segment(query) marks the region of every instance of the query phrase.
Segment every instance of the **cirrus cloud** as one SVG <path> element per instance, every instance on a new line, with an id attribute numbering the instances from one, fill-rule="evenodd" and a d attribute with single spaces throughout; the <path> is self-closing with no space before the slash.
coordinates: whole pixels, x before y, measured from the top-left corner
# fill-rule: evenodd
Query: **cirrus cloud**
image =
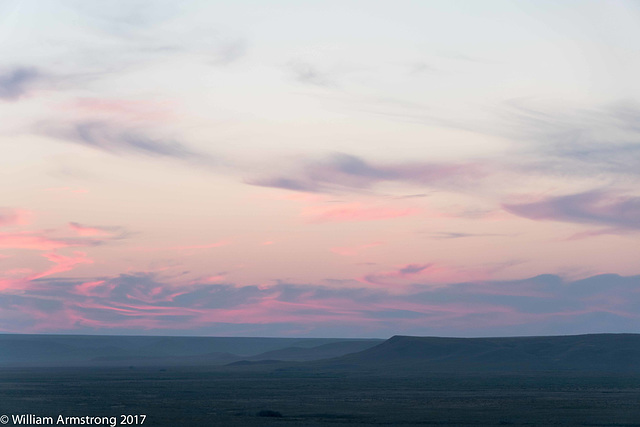
<path id="1" fill-rule="evenodd" d="M 44 75 L 36 69 L 31 67 L 16 67 L 12 69 L 0 71 L 0 100 L 15 101 L 28 94 L 31 89 L 41 80 L 44 78 Z"/>
<path id="2" fill-rule="evenodd" d="M 538 221 L 545 220 L 601 225 L 632 230 L 640 230 L 640 197 L 632 196 L 622 196 L 608 191 L 588 191 L 569 195 L 549 197 L 537 201 L 521 203 L 509 203 L 503 204 L 503 208 L 512 214 Z"/>
<path id="3" fill-rule="evenodd" d="M 118 276 L 87 279 L 55 279 L 44 276 L 34 281 L 19 294 L 0 292 L 0 307 L 4 311 L 0 321 L 0 330 L 13 332 L 134 333 L 171 333 L 182 329 L 201 334 L 267 335 L 300 335 L 302 330 L 306 336 L 369 336 L 386 337 L 395 334 L 468 336 L 527 334 L 564 334 L 602 331 L 613 332 L 637 331 L 640 308 L 640 276 L 599 275 L 580 280 L 568 281 L 553 275 L 542 275 L 521 280 L 450 283 L 443 286 L 415 286 L 399 292 L 377 287 L 331 287 L 303 284 L 278 284 L 270 286 L 238 286 L 232 283 L 200 283 L 180 286 L 164 283 L 160 277 L 150 274 L 128 274 Z M 58 270 L 87 261 L 83 256 L 76 254 L 68 257 L 52 257 Z M 416 276 L 431 267 L 422 264 L 402 266 L 395 271 L 397 275 Z"/>
<path id="4" fill-rule="evenodd" d="M 173 159 L 208 167 L 215 165 L 219 162 L 210 154 L 194 150 L 175 140 L 171 139 L 152 136 L 145 130 L 120 124 L 110 120 L 84 120 L 60 125 L 41 125 L 37 127 L 38 132 L 57 139 L 120 156 L 129 155 L 136 155 L 152 157 Z"/>
<path id="5" fill-rule="evenodd" d="M 12 208 L 0 207 L 0 227 L 3 227 L 17 225 L 23 225 L 28 224 L 32 216 L 32 212 L 24 209 L 18 209 Z"/>
<path id="6" fill-rule="evenodd" d="M 247 181 L 250 185 L 279 188 L 298 191 L 328 193 L 343 191 L 362 191 L 384 182 L 401 182 L 416 185 L 458 189 L 480 186 L 481 179 L 488 174 L 482 164 L 470 162 L 450 163 L 406 162 L 376 165 L 358 156 L 341 153 L 335 153 L 327 157 L 320 159 L 303 160 L 298 164 L 286 165 L 280 169 L 291 170 L 287 173 L 276 173 L 252 179 Z"/>

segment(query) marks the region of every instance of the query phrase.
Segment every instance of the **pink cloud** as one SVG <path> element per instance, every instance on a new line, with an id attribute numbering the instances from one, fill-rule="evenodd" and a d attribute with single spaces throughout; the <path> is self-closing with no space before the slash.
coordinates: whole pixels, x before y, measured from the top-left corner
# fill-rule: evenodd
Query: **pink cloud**
<path id="1" fill-rule="evenodd" d="M 117 311 L 119 314 L 127 316 L 138 316 L 142 315 L 149 316 L 166 316 L 170 315 L 181 316 L 191 313 L 196 313 L 199 311 L 194 309 L 185 307 L 176 307 L 160 306 L 136 304 L 112 303 L 110 305 L 88 302 L 77 303 L 78 307 L 86 308 L 110 311 Z"/>
<path id="2" fill-rule="evenodd" d="M 103 279 L 98 281 L 94 281 L 84 282 L 81 284 L 75 286 L 76 293 L 86 296 L 104 296 L 108 295 L 104 291 L 100 289 L 105 282 Z"/>
<path id="3" fill-rule="evenodd" d="M 263 288 L 228 285 L 185 285 L 179 288 L 172 284 L 156 282 L 153 276 L 113 277 L 107 280 L 75 281 L 75 285 L 55 280 L 38 282 L 36 286 L 25 287 L 23 295 L 36 297 L 17 306 L 9 304 L 10 309 L 36 320 L 31 331 L 92 328 L 114 328 L 134 330 L 211 328 L 212 332 L 222 325 L 245 325 L 256 330 L 276 330 L 285 324 L 307 327 L 310 333 L 332 327 L 365 331 L 416 332 L 432 333 L 436 331 L 483 331 L 487 328 L 543 324 L 554 326 L 557 322 L 580 320 L 580 316 L 596 316 L 607 313 L 626 319 L 632 324 L 640 317 L 634 310 L 639 294 L 637 290 L 638 277 L 592 277 L 587 287 L 582 281 L 564 282 L 558 277 L 538 277 L 508 282 L 470 282 L 450 283 L 445 286 L 407 288 L 408 292 L 397 293 L 382 289 L 360 288 L 333 288 L 297 285 L 275 285 Z M 388 272 L 388 278 L 410 279 L 429 275 L 439 267 L 427 264 L 406 264 Z M 54 295 L 64 306 L 41 308 L 37 301 Z M 0 280 L 0 287 L 8 284 Z M 63 264 L 71 257 L 65 257 Z"/>
<path id="4" fill-rule="evenodd" d="M 169 107 L 169 103 L 165 101 L 161 102 L 152 102 L 144 100 L 111 99 L 101 98 L 86 98 L 78 98 L 71 104 L 71 108 L 92 116 L 114 116 L 121 119 L 147 121 L 164 121 L 172 115 Z"/>
<path id="5" fill-rule="evenodd" d="M 360 314 L 348 301 L 342 301 L 339 305 L 334 301 L 286 301 L 278 300 L 278 294 L 264 297 L 258 301 L 233 308 L 211 309 L 202 309 L 199 316 L 195 321 L 199 323 L 219 322 L 240 324 L 249 323 L 278 323 L 289 322 L 301 324 L 333 323 L 344 322 L 355 324 L 365 324 L 369 321 Z"/>
<path id="6" fill-rule="evenodd" d="M 220 272 L 220 273 L 202 276 L 190 280 L 187 284 L 190 285 L 208 284 L 215 283 L 221 283 L 227 279 L 227 272 Z"/>
<path id="7" fill-rule="evenodd" d="M 489 280 L 493 272 L 508 267 L 508 265 L 502 266 L 489 265 L 484 267 L 474 268 L 465 268 L 457 269 L 444 265 L 432 263 L 418 264 L 413 263 L 399 266 L 394 270 L 376 272 L 357 279 L 356 280 L 360 282 L 372 285 L 376 285 L 400 287 L 399 289 L 407 285 L 415 283 L 431 284 L 432 285 L 438 284 L 455 283 L 472 280 L 477 281 L 482 281 Z"/>
<path id="8" fill-rule="evenodd" d="M 3 291 L 15 289 L 19 289 L 23 286 L 25 282 L 23 278 L 16 279 L 4 278 L 0 278 L 0 291 Z"/>
<path id="9" fill-rule="evenodd" d="M 94 261 L 86 257 L 85 253 L 76 251 L 73 256 L 66 256 L 53 252 L 42 255 L 55 265 L 44 271 L 34 273 L 32 269 L 26 268 L 20 268 L 3 271 L 4 277 L 0 279 L 0 290 L 17 289 L 24 289 L 31 281 L 59 273 L 73 270 L 77 264 L 90 264 Z M 86 293 L 100 284 L 97 282 L 89 282 L 76 286 L 76 291 L 86 295 Z"/>
<path id="10" fill-rule="evenodd" d="M 511 315 L 516 313 L 513 308 L 490 304 L 445 303 L 437 304 L 415 303 L 409 301 L 369 302 L 361 302 L 352 299 L 336 297 L 318 298 L 311 294 L 302 297 L 294 301 L 284 301 L 280 299 L 280 295 L 276 293 L 262 298 L 249 304 L 227 309 L 202 309 L 199 318 L 194 321 L 198 323 L 218 322 L 233 323 L 276 323 L 287 322 L 310 325 L 317 324 L 341 324 L 358 325 L 362 327 L 371 326 L 377 323 L 385 323 L 384 319 L 378 318 L 377 313 L 400 310 L 428 316 L 431 322 L 444 322 L 478 314 L 498 314 Z M 406 326 L 416 323 L 416 319 L 393 319 L 397 326 Z M 424 322 L 422 315 L 417 321 L 418 325 Z"/>
<path id="11" fill-rule="evenodd" d="M 44 257 L 55 264 L 54 266 L 44 272 L 38 273 L 28 278 L 28 280 L 33 280 L 59 273 L 73 270 L 76 265 L 81 264 L 90 264 L 94 261 L 88 258 L 84 252 L 75 251 L 73 256 L 66 256 L 54 253 L 45 254 Z"/>
<path id="12" fill-rule="evenodd" d="M 425 271 L 434 267 L 434 264 L 429 263 L 427 264 L 408 264 L 401 266 L 395 270 L 380 272 L 368 275 L 359 280 L 366 283 L 379 285 L 380 284 L 384 284 L 387 279 L 401 278 L 401 279 L 414 276 L 421 274 Z"/>
<path id="13" fill-rule="evenodd" d="M 512 214 L 533 220 L 540 221 L 546 220 L 586 224 L 592 224 L 635 231 L 640 230 L 640 197 L 634 196 L 622 196 L 612 192 L 594 190 L 585 192 L 559 196 L 552 196 L 527 202 L 502 204 L 503 209 Z"/>
<path id="14" fill-rule="evenodd" d="M 390 164 L 380 164 L 372 163 L 361 157 L 343 153 L 334 153 L 330 156 L 318 159 L 308 158 L 298 158 L 276 166 L 278 171 L 250 180 L 249 184 L 310 193 L 333 193 L 346 190 L 360 191 L 384 182 L 400 182 L 448 188 L 462 188 L 477 187 L 488 174 L 486 165 L 479 163 L 447 163 L 405 162 Z"/>
<path id="15" fill-rule="evenodd" d="M 419 214 L 421 210 L 414 208 L 402 208 L 376 207 L 366 207 L 359 203 L 353 203 L 351 204 L 344 204 L 339 206 L 321 207 L 317 206 L 304 209 L 302 215 L 307 218 L 311 223 L 338 222 L 353 222 L 368 221 L 390 219 Z"/>
<path id="16" fill-rule="evenodd" d="M 581 240 L 583 239 L 605 235 L 623 235 L 628 232 L 622 228 L 605 228 L 607 229 L 591 230 L 575 233 L 568 237 L 563 240 L 567 241 Z"/>
<path id="17" fill-rule="evenodd" d="M 24 231 L 26 232 L 12 233 L 0 233 L 0 248 L 13 249 L 25 249 L 32 250 L 47 251 L 74 246 L 86 246 L 88 242 L 76 241 L 65 239 L 57 239 L 46 237 L 40 232 Z"/>
<path id="18" fill-rule="evenodd" d="M 32 216 L 32 212 L 27 210 L 22 209 L 6 208 L 0 208 L 0 227 L 18 225 L 24 225 L 30 222 Z"/>
<path id="19" fill-rule="evenodd" d="M 85 226 L 81 224 L 74 222 L 70 222 L 69 227 L 80 236 L 90 237 L 97 236 L 110 236 L 112 233 L 103 227 L 99 227 Z"/>
<path id="20" fill-rule="evenodd" d="M 78 247 L 95 246 L 102 243 L 106 240 L 126 236 L 124 230 L 119 227 L 90 227 L 75 223 L 69 223 L 70 228 L 78 237 L 55 237 L 51 235 L 60 234 L 59 230 L 38 230 L 22 231 L 10 233 L 4 233 L 0 232 L 0 249 L 20 249 L 44 251 L 48 251 L 70 247 Z"/>
<path id="21" fill-rule="evenodd" d="M 32 270 L 28 268 L 16 268 L 14 269 L 6 270 L 2 273 L 7 276 L 22 276 L 30 274 Z"/>
<path id="22" fill-rule="evenodd" d="M 222 281 L 226 279 L 226 275 L 222 274 L 218 274 L 218 275 L 207 276 L 203 278 L 203 281 L 213 283 Z"/>

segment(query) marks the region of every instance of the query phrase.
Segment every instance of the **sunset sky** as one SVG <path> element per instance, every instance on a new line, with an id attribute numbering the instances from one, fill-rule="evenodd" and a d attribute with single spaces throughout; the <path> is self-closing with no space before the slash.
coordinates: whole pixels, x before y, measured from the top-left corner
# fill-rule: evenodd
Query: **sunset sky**
<path id="1" fill-rule="evenodd" d="M 0 332 L 267 336 L 386 337 L 396 334 L 459 336 L 534 335 L 597 332 L 640 332 L 640 21 L 640 1 L 448 1 L 399 0 L 249 1 L 28 1 L 0 0 Z"/>

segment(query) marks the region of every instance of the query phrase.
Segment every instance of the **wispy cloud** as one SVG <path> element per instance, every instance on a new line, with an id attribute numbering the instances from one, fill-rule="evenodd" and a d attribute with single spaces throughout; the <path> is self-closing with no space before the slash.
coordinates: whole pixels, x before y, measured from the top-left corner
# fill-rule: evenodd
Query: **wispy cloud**
<path id="1" fill-rule="evenodd" d="M 628 234 L 628 230 L 624 228 L 619 228 L 616 227 L 612 228 L 606 228 L 602 229 L 590 230 L 575 233 L 564 239 L 564 240 L 569 241 L 580 240 L 588 238 L 606 235 L 623 235 Z"/>
<path id="2" fill-rule="evenodd" d="M 140 99 L 103 98 L 91 97 L 80 97 L 64 105 L 65 108 L 70 110 L 73 115 L 83 117 L 93 117 L 93 119 L 88 119 L 85 121 L 110 121 L 118 123 L 127 122 L 145 122 L 151 125 L 167 121 L 172 118 L 172 112 L 173 104 L 167 101 L 152 101 Z"/>
<path id="3" fill-rule="evenodd" d="M 15 67 L 17 68 L 0 70 L 0 100 L 9 101 L 16 101 L 29 93 L 37 83 L 44 79 L 44 75 L 35 68 L 25 67 Z"/>
<path id="4" fill-rule="evenodd" d="M 633 331 L 639 319 L 640 299 L 637 289 L 640 284 L 640 276 L 600 275 L 577 281 L 566 281 L 554 275 L 543 275 L 522 280 L 460 283 L 436 287 L 413 287 L 401 293 L 381 288 L 334 287 L 288 284 L 280 284 L 264 287 L 229 284 L 201 283 L 177 287 L 163 282 L 159 277 L 146 273 L 89 279 L 53 279 L 45 276 L 34 281 L 19 294 L 0 292 L 0 306 L 4 311 L 0 321 L 0 330 L 18 332 L 136 332 L 189 330 L 195 333 L 220 334 L 224 333 L 278 335 L 299 334 L 299 325 L 305 325 L 308 334 L 317 336 L 339 332 L 341 336 L 390 335 L 399 333 L 421 335 L 460 335 L 509 334 L 524 330 L 532 334 L 579 333 L 601 331 L 613 324 L 618 326 L 606 331 Z M 69 257 L 52 257 L 53 269 L 61 271 L 88 261 L 77 253 Z M 417 276 L 432 266 L 412 264 L 400 267 L 394 272 L 398 275 Z M 17 305 L 30 314 L 29 321 L 15 317 Z"/>
<path id="5" fill-rule="evenodd" d="M 48 251 L 56 249 L 71 247 L 82 247 L 99 245 L 101 241 L 96 239 L 82 238 L 65 238 L 51 237 L 47 231 L 22 231 L 15 233 L 0 233 L 0 248 L 7 249 L 22 249 L 42 251 Z"/>
<path id="6" fill-rule="evenodd" d="M 402 182 L 436 187 L 455 188 L 462 188 L 480 185 L 480 180 L 488 174 L 480 164 L 472 163 L 443 163 L 409 162 L 390 164 L 373 164 L 357 156 L 341 153 L 335 153 L 322 159 L 301 161 L 299 165 L 286 165 L 280 168 L 291 172 L 274 174 L 252 179 L 247 182 L 254 185 L 310 192 L 322 192 L 329 193 L 339 191 L 354 191 L 368 189 L 376 184 L 384 182 Z"/>
<path id="7" fill-rule="evenodd" d="M 292 73 L 295 80 L 301 83 L 307 84 L 320 87 L 333 87 L 335 84 L 328 73 L 322 71 L 317 67 L 305 61 L 293 61 L 288 64 L 289 71 Z"/>
<path id="8" fill-rule="evenodd" d="M 580 193 L 561 196 L 549 197 L 531 202 L 504 204 L 503 208 L 513 214 L 534 220 L 548 220 L 608 226 L 633 230 L 640 230 L 640 197 L 618 195 L 605 191 L 589 191 Z"/>
<path id="9" fill-rule="evenodd" d="M 67 256 L 53 252 L 45 254 L 44 257 L 54 264 L 54 266 L 44 271 L 28 277 L 27 280 L 34 280 L 59 273 L 69 271 L 79 264 L 89 264 L 93 263 L 93 260 L 89 259 L 85 253 L 77 251 L 71 256 Z"/>
<path id="10" fill-rule="evenodd" d="M 507 103 L 508 109 L 505 116 L 508 122 L 503 135 L 528 141 L 533 144 L 523 154 L 528 155 L 523 167 L 555 172 L 564 175 L 592 175 L 596 173 L 605 173 L 613 175 L 638 175 L 640 170 L 640 127 L 637 123 L 640 119 L 640 105 L 631 101 L 622 101 L 599 108 L 585 109 L 560 109 L 536 105 L 531 99 L 515 99 Z"/>
<path id="11" fill-rule="evenodd" d="M 22 230 L 7 232 L 0 232 L 0 248 L 42 251 L 52 251 L 58 249 L 74 247 L 88 247 L 97 246 L 113 240 L 126 238 L 129 234 L 123 227 L 113 227 L 88 226 L 73 222 L 69 222 L 68 229 Z M 4 209 L 4 212 L 0 211 L 0 226 L 15 225 L 27 225 L 31 216 L 31 212 L 20 210 Z M 70 237 L 69 230 L 73 233 Z"/>
<path id="12" fill-rule="evenodd" d="M 24 225 L 30 222 L 32 216 L 32 212 L 24 209 L 19 209 L 3 207 L 0 207 L 0 227 L 3 227 L 17 225 Z"/>
<path id="13" fill-rule="evenodd" d="M 244 56 L 248 49 L 246 40 L 242 39 L 237 39 L 233 40 L 226 40 L 218 42 L 213 48 L 213 58 L 212 62 L 214 65 L 223 66 L 228 65 L 235 62 Z"/>
<path id="14" fill-rule="evenodd" d="M 132 1 L 112 7 L 96 7 L 90 4 L 78 3 L 74 5 L 75 10 L 86 22 L 92 33 L 104 38 L 110 38 L 110 43 L 99 47 L 96 52 L 95 43 L 90 46 L 79 44 L 82 48 L 78 50 L 85 56 L 92 59 L 91 63 L 96 63 L 105 71 L 114 72 L 111 64 L 118 63 L 121 69 L 162 58 L 170 55 L 174 57 L 181 54 L 183 60 L 186 55 L 197 55 L 207 64 L 218 66 L 227 65 L 243 57 L 246 53 L 248 42 L 242 37 L 224 33 L 219 29 L 200 25 L 180 26 L 170 31 L 166 31 L 166 25 L 171 25 L 170 21 L 178 21 L 185 8 L 181 5 L 165 2 L 155 3 L 153 8 L 142 2 Z"/>
<path id="15" fill-rule="evenodd" d="M 216 165 L 217 160 L 207 153 L 200 152 L 189 148 L 178 141 L 150 136 L 143 130 L 124 126 L 108 121 L 81 121 L 74 123 L 70 123 L 65 126 L 51 126 L 41 125 L 38 130 L 45 135 L 68 142 L 103 151 L 116 155 L 136 155 L 163 158 L 169 158 L 206 166 Z"/>
<path id="16" fill-rule="evenodd" d="M 93 226 L 85 225 L 75 222 L 71 222 L 67 225 L 69 225 L 70 229 L 78 235 L 82 237 L 99 237 L 113 239 L 117 239 L 127 237 L 128 233 L 125 229 L 121 227 L 107 226 Z"/>
<path id="17" fill-rule="evenodd" d="M 397 271 L 398 275 L 403 276 L 411 275 L 419 273 L 428 268 L 432 266 L 432 264 L 408 264 Z"/>
<path id="18" fill-rule="evenodd" d="M 389 284 L 389 279 L 399 279 L 412 278 L 427 270 L 435 267 L 435 264 L 431 263 L 424 264 L 408 264 L 399 267 L 395 270 L 379 272 L 364 276 L 363 282 L 378 285 L 385 285 Z"/>

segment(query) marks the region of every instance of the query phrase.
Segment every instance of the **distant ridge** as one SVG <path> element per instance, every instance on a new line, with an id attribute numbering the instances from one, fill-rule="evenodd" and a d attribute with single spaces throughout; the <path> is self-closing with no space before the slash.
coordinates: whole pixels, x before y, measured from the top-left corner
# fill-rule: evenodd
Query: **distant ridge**
<path id="1" fill-rule="evenodd" d="M 278 350 L 270 351 L 246 358 L 246 360 L 251 361 L 276 360 L 281 361 L 311 361 L 332 358 L 364 350 L 380 344 L 384 340 L 358 340 L 356 341 L 341 341 L 308 348 L 298 347 L 290 347 Z"/>
<path id="2" fill-rule="evenodd" d="M 162 337 L 32 335 L 0 335 L 0 367 L 109 366 L 222 366 L 301 370 L 370 372 L 374 374 L 409 375 L 424 373 L 520 373 L 532 372 L 640 373 L 640 334 L 587 334 L 586 335 L 480 338 L 460 338 L 395 336 L 387 340 L 214 337 Z"/>
<path id="3" fill-rule="evenodd" d="M 277 358 L 288 361 L 306 361 L 339 356 L 379 344 L 383 340 L 367 339 L 295 338 L 229 337 L 122 336 L 104 335 L 52 335 L 0 334 L 0 367 L 129 366 L 208 366 L 223 365 L 245 359 L 256 361 Z"/>
<path id="4" fill-rule="evenodd" d="M 531 372 L 554 371 L 640 373 L 640 334 L 589 334 L 585 335 L 493 338 L 454 338 L 395 336 L 376 346 L 363 351 L 316 363 L 317 368 L 345 370 L 367 370 L 379 372 L 391 371 L 399 373 L 438 372 Z"/>

